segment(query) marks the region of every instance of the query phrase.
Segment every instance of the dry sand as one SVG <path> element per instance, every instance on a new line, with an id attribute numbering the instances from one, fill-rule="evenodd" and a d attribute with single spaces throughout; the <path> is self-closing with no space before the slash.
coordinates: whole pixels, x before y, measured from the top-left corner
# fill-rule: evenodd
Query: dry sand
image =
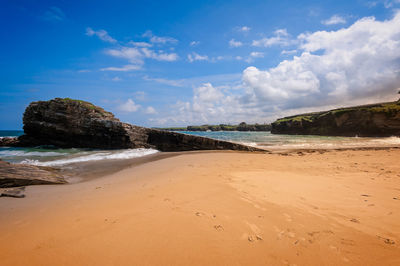
<path id="1" fill-rule="evenodd" d="M 39 186 L 27 188 L 27 199 L 0 198 L 0 265 L 400 265 L 400 149 L 383 150 L 315 152 L 285 155 L 228 152 L 188 153 L 135 166 L 110 175 L 80 183 L 58 186 Z"/>

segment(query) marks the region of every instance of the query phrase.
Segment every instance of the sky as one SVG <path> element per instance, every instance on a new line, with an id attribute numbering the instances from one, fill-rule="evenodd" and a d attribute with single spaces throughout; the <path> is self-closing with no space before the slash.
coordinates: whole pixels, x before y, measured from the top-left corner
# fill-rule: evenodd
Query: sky
<path id="1" fill-rule="evenodd" d="M 48 100 L 57 97 L 85 100 L 112 112 L 122 121 L 142 126 L 161 127 L 211 124 L 269 123 L 280 117 L 301 113 L 369 103 L 397 100 L 400 86 L 400 0 L 271 1 L 266 0 L 192 1 L 100 1 L 70 1 L 0 0 L 0 50 L 0 129 L 22 129 L 22 115 L 31 101 Z"/>

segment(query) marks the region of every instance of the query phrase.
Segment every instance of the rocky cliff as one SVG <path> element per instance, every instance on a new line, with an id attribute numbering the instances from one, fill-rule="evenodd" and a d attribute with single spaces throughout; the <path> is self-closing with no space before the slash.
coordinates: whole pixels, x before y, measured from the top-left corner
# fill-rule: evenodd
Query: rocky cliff
<path id="1" fill-rule="evenodd" d="M 330 110 L 331 111 L 304 114 L 282 118 L 272 123 L 271 133 L 276 134 L 320 135 L 333 136 L 352 136 L 373 137 L 400 136 L 400 100 L 396 102 L 392 102 L 368 105 L 345 108 Z"/>
<path id="2" fill-rule="evenodd" d="M 232 150 L 255 151 L 259 149 L 243 145 L 196 136 L 158 130 L 136 126 L 119 121 L 113 114 L 99 107 L 87 102 L 78 100 L 56 98 L 49 101 L 44 101 L 32 102 L 26 109 L 23 117 L 24 129 L 25 135 L 18 138 L 18 142 L 12 146 L 25 146 L 52 145 L 60 147 L 94 148 L 107 149 L 142 148 L 154 148 L 163 151 L 213 150 L 220 150 L 227 149 Z"/>

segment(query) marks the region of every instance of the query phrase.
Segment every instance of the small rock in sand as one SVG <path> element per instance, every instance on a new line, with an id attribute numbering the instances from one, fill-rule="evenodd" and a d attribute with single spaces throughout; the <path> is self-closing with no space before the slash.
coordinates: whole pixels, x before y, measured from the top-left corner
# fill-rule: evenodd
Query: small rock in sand
<path id="1" fill-rule="evenodd" d="M 1 189 L 0 192 L 0 197 L 10 197 L 19 198 L 23 198 L 25 197 L 24 190 L 25 192 L 25 187 L 16 187 L 14 188 Z"/>

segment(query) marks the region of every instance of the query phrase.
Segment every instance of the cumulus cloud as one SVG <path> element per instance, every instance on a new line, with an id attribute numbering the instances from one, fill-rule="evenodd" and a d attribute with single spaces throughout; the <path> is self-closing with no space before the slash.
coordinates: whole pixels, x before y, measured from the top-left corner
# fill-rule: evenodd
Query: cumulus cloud
<path id="1" fill-rule="evenodd" d="M 152 47 L 153 45 L 153 44 L 145 42 L 140 42 L 130 41 L 129 44 L 133 46 L 140 47 Z"/>
<path id="2" fill-rule="evenodd" d="M 250 27 L 246 26 L 241 26 L 243 27 L 238 27 L 238 31 L 243 32 L 248 32 L 252 29 Z"/>
<path id="3" fill-rule="evenodd" d="M 148 106 L 145 110 L 144 112 L 147 114 L 157 114 L 157 112 L 152 106 Z"/>
<path id="4" fill-rule="evenodd" d="M 190 54 L 189 53 L 187 57 L 189 62 L 191 62 L 191 63 L 195 61 L 209 61 L 209 57 L 206 55 L 200 55 L 195 52 L 194 52 Z"/>
<path id="5" fill-rule="evenodd" d="M 135 47 L 128 47 L 123 46 L 113 49 L 109 49 L 105 51 L 108 55 L 128 60 L 131 64 L 125 66 L 121 68 L 111 67 L 101 69 L 104 71 L 108 70 L 113 71 L 125 71 L 136 70 L 141 69 L 141 67 L 144 63 L 144 59 L 148 58 L 153 59 L 159 61 L 175 61 L 178 59 L 178 55 L 175 53 L 166 53 L 162 51 L 155 51 L 145 47 L 141 48 Z"/>
<path id="6" fill-rule="evenodd" d="M 400 85 L 400 12 L 397 12 L 390 20 L 378 21 L 373 17 L 362 18 L 349 27 L 334 31 L 320 31 L 302 34 L 297 37 L 298 42 L 297 49 L 300 55 L 294 57 L 290 60 L 284 60 L 274 67 L 263 70 L 251 65 L 242 72 L 242 88 L 234 90 L 224 89 L 208 83 L 194 89 L 192 101 L 176 103 L 176 114 L 163 119 L 169 123 L 211 123 L 242 121 L 257 122 L 270 121 L 281 116 L 309 111 L 313 111 L 357 104 L 364 104 L 397 99 L 397 92 Z"/>
<path id="7" fill-rule="evenodd" d="M 243 43 L 239 41 L 234 41 L 236 40 L 232 39 L 229 41 L 229 46 L 232 47 L 240 47 L 244 44 Z"/>
<path id="8" fill-rule="evenodd" d="M 322 24 L 327 25 L 346 24 L 344 23 L 346 23 L 346 19 L 341 16 L 337 15 L 333 15 L 333 16 L 326 20 L 321 21 Z"/>
<path id="9" fill-rule="evenodd" d="M 244 83 L 255 97 L 266 101 L 279 104 L 283 108 L 288 108 L 295 105 L 301 107 L 317 106 L 327 104 L 342 104 L 346 102 L 350 103 L 370 98 L 377 99 L 394 94 L 400 83 L 400 13 L 397 13 L 393 19 L 381 22 L 372 17 L 362 19 L 347 28 L 336 31 L 322 31 L 306 34 L 301 34 L 298 38 L 302 42 L 300 46 L 303 52 L 300 56 L 296 56 L 291 60 L 282 61 L 277 67 L 267 70 L 260 70 L 254 67 L 250 67 L 244 70 L 243 75 Z"/>
<path id="10" fill-rule="evenodd" d="M 252 46 L 263 47 L 270 47 L 275 45 L 286 46 L 291 44 L 291 40 L 289 35 L 286 29 L 279 29 L 275 31 L 272 37 L 266 38 L 267 37 L 257 40 L 253 40 L 252 45 Z"/>
<path id="11" fill-rule="evenodd" d="M 175 53 L 165 53 L 162 51 L 160 51 L 156 52 L 147 48 L 142 48 L 141 51 L 145 58 L 149 58 L 154 59 L 160 61 L 175 61 L 178 59 L 178 55 Z"/>
<path id="12" fill-rule="evenodd" d="M 143 64 L 143 59 L 144 57 L 139 48 L 133 47 L 118 47 L 120 48 L 106 50 L 107 54 L 112 56 L 122 58 L 127 60 L 131 63 L 140 65 Z"/>
<path id="13" fill-rule="evenodd" d="M 192 41 L 191 43 L 190 41 L 190 46 L 196 46 L 200 44 L 200 42 L 198 41 Z"/>
<path id="14" fill-rule="evenodd" d="M 283 55 L 289 55 L 296 54 L 298 51 L 295 49 L 291 50 L 282 50 L 281 53 Z"/>
<path id="15" fill-rule="evenodd" d="M 117 40 L 113 38 L 109 35 L 107 31 L 101 29 L 96 31 L 89 27 L 86 30 L 86 35 L 89 36 L 96 36 L 103 41 L 111 43 L 116 43 L 117 41 Z"/>
<path id="16" fill-rule="evenodd" d="M 127 112 L 134 112 L 138 111 L 141 106 L 135 103 L 132 99 L 128 99 L 125 103 L 121 104 L 118 108 L 120 111 Z"/>
<path id="17" fill-rule="evenodd" d="M 154 35 L 151 31 L 147 31 L 141 36 L 149 38 L 150 42 L 156 44 L 169 44 L 167 43 L 175 44 L 179 41 L 174 38 L 170 37 L 162 37 Z"/>

